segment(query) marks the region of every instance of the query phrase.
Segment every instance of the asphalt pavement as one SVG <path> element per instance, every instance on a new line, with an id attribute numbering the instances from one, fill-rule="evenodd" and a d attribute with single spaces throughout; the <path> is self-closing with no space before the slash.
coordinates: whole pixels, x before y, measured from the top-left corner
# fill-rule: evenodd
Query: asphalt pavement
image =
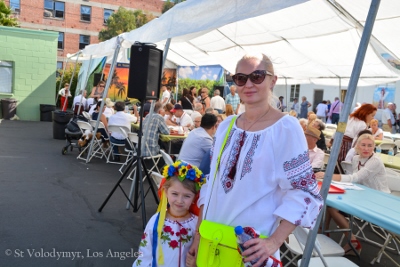
<path id="1" fill-rule="evenodd" d="M 66 141 L 53 139 L 53 122 L 2 121 L 0 125 L 0 267 L 48 266 L 132 266 L 136 256 L 143 229 L 141 210 L 134 212 L 125 208 L 127 201 L 119 187 L 100 213 L 98 210 L 121 176 L 118 170 L 120 165 L 106 164 L 104 159 L 94 159 L 89 163 L 76 159 L 79 150 L 68 151 L 66 155 L 62 155 L 62 148 L 66 145 Z M 360 266 L 368 266 L 378 251 L 377 247 L 361 241 L 363 247 L 360 261 L 355 257 L 347 257 Z M 145 201 L 147 220 L 155 213 L 156 205 L 153 196 L 148 194 Z M 373 266 L 395 266 L 384 255 L 379 263 Z M 131 184 L 130 180 L 123 179 L 121 185 L 128 193 Z M 400 263 L 400 256 L 390 252 L 396 261 Z M 371 238 L 376 239 L 371 233 Z"/>

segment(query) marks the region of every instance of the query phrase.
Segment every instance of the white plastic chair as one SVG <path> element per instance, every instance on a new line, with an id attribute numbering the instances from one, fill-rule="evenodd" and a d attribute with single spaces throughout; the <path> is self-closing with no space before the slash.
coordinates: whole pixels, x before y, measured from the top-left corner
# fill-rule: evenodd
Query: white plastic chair
<path id="1" fill-rule="evenodd" d="M 114 153 L 113 150 L 114 146 L 119 146 L 117 147 L 125 148 L 125 143 L 123 144 L 113 143 L 110 137 L 110 151 L 109 154 L 108 152 L 107 163 L 120 164 L 125 164 L 125 162 L 118 162 L 110 160 L 110 157 L 113 156 L 128 156 L 129 152 L 127 153 L 117 152 L 119 153 Z M 124 135 L 122 131 L 121 132 L 121 128 L 125 130 L 126 132 L 130 132 L 130 128 L 129 130 L 127 127 L 119 125 L 108 125 L 108 129 L 110 133 L 114 132 L 115 133 L 119 133 L 123 135 Z"/>
<path id="2" fill-rule="evenodd" d="M 165 152 L 164 150 L 160 149 L 160 152 L 163 158 L 166 165 L 170 165 L 174 163 L 174 162 L 170 155 Z"/>
<path id="3" fill-rule="evenodd" d="M 91 117 L 89 113 L 85 111 L 83 111 L 82 114 L 89 122 L 91 119 Z"/>
<path id="4" fill-rule="evenodd" d="M 397 152 L 400 152 L 400 140 L 398 139 L 394 141 L 395 144 L 397 148 Z"/>
<path id="5" fill-rule="evenodd" d="M 289 241 L 284 243 L 287 248 L 287 251 L 281 255 L 281 258 L 287 258 L 288 262 L 285 267 L 292 264 L 296 265 L 296 261 L 302 256 L 307 238 L 308 230 L 298 226 L 295 230 L 289 237 Z M 335 256 L 342 257 L 345 253 L 344 249 L 340 245 L 330 238 L 322 234 L 317 235 L 316 243 L 321 244 L 322 248 L 321 248 L 323 256 Z M 319 256 L 315 251 L 312 253 L 312 257 Z M 292 257 L 289 256 L 289 252 L 290 253 Z M 331 266 L 336 266 L 335 264 Z"/>
<path id="6" fill-rule="evenodd" d="M 394 142 L 392 140 L 390 143 L 390 140 L 384 140 L 379 146 L 383 152 L 383 150 L 386 150 L 392 149 L 396 146 Z"/>
<path id="7" fill-rule="evenodd" d="M 344 172 L 344 174 L 352 174 L 353 172 L 353 167 L 351 162 L 343 161 L 341 162 L 341 166 Z"/>
<path id="8" fill-rule="evenodd" d="M 344 254 L 344 250 L 335 241 L 331 240 L 333 243 L 327 244 L 329 243 L 322 243 L 319 239 L 320 234 L 318 234 L 314 246 L 314 250 L 312 254 L 316 256 L 311 258 L 308 267 L 337 267 L 335 266 L 342 267 L 353 267 L 358 266 L 351 261 L 344 257 L 342 257 Z M 296 237 L 295 238 L 301 245 L 304 250 L 309 231 L 310 230 L 297 226 L 292 234 Z M 329 255 L 323 252 L 329 248 L 329 245 L 335 246 L 339 246 L 342 251 L 342 255 Z M 298 262 L 299 267 L 301 263 L 301 258 Z"/>
<path id="9" fill-rule="evenodd" d="M 335 124 L 326 124 L 325 128 L 331 130 L 336 131 L 337 129 L 337 125 Z"/>
<path id="10" fill-rule="evenodd" d="M 101 144 L 101 140 L 97 139 L 94 133 L 93 132 L 93 127 L 87 122 L 77 120 L 77 124 L 83 134 L 88 131 L 93 135 L 92 138 L 94 138 L 93 146 L 92 149 L 92 153 L 89 157 L 89 161 L 94 157 L 102 158 L 105 155 L 102 150 Z M 84 155 L 87 151 L 88 152 L 90 148 L 91 140 L 89 140 L 87 145 L 85 147 L 80 153 L 77 157 L 77 159 L 85 160 L 86 162 L 87 157 L 82 155 Z"/>
<path id="11" fill-rule="evenodd" d="M 124 167 L 127 166 L 130 161 L 133 160 L 134 157 L 137 156 L 136 150 L 135 148 L 137 143 L 138 138 L 136 133 L 126 132 L 125 127 L 120 127 L 121 132 L 129 145 L 129 148 L 125 147 L 125 152 L 127 152 L 126 160 L 125 161 L 120 168 L 119 171 L 122 174 L 124 170 Z"/>

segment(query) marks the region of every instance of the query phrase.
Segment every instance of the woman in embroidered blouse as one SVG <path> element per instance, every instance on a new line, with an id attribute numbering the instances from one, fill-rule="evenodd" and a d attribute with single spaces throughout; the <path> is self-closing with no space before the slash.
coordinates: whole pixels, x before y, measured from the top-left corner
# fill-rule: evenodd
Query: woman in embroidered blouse
<path id="1" fill-rule="evenodd" d="M 198 217 L 203 219 L 231 226 L 251 226 L 270 238 L 266 239 L 253 239 L 243 244 L 248 248 L 242 254 L 245 258 L 245 262 L 258 260 L 254 267 L 263 266 L 263 261 L 267 261 L 267 267 L 274 263 L 270 257 L 280 258 L 279 249 L 284 241 L 297 225 L 313 228 L 316 220 L 323 203 L 309 160 L 307 147 L 303 132 L 296 118 L 290 116 L 286 116 L 276 109 L 273 99 L 272 90 L 277 80 L 271 60 L 263 54 L 253 56 L 249 55 L 245 56 L 238 62 L 233 79 L 237 86 L 237 91 L 240 97 L 246 104 L 246 111 L 239 116 L 230 116 L 219 125 L 211 152 L 211 168 L 206 185 L 202 187 L 198 204 L 203 215 Z M 199 238 L 196 234 L 190 253 L 196 257 Z M 220 163 L 217 167 L 217 159 L 220 155 Z M 228 130 L 231 123 L 233 123 L 231 130 Z M 222 147 L 226 136 L 226 144 Z"/>
<path id="2" fill-rule="evenodd" d="M 370 134 L 362 134 L 357 140 L 355 149 L 358 154 L 352 158 L 353 174 L 344 175 L 338 174 L 334 174 L 332 178 L 333 181 L 346 182 L 352 182 L 362 184 L 373 189 L 387 193 L 390 193 L 390 191 L 386 177 L 386 171 L 383 163 L 379 156 L 374 153 L 375 144 L 374 137 Z M 327 210 L 330 216 L 328 216 L 326 221 L 329 228 L 330 217 L 335 221 L 339 228 L 345 229 L 349 229 L 349 222 L 337 209 L 329 208 Z M 350 241 L 354 244 L 356 249 L 360 252 L 361 250 L 361 245 L 353 234 Z M 320 172 L 315 174 L 317 179 L 324 179 L 324 172 Z M 350 247 L 347 243 L 344 248 L 347 253 L 351 251 Z"/>
<path id="3" fill-rule="evenodd" d="M 357 136 L 360 131 L 367 129 L 369 124 L 376 114 L 377 108 L 371 104 L 363 104 L 362 106 L 352 113 L 350 114 L 344 134 L 339 153 L 337 161 L 340 167 L 340 162 L 344 161 L 348 152 L 352 148 L 353 139 Z"/>
<path id="4" fill-rule="evenodd" d="M 370 121 L 370 127 L 369 129 L 372 133 L 374 137 L 375 140 L 383 140 L 383 130 L 379 128 L 378 127 L 378 120 L 374 119 Z"/>

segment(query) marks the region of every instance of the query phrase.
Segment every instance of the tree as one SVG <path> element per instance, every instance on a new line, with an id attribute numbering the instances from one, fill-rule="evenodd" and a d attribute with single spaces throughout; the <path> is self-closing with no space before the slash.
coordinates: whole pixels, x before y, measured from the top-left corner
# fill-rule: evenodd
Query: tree
<path id="1" fill-rule="evenodd" d="M 101 30 L 99 33 L 99 41 L 104 41 L 112 38 L 113 37 L 117 36 L 122 33 L 130 31 L 140 27 L 155 18 L 153 15 L 142 11 L 143 10 L 136 10 L 134 11 L 125 9 L 124 7 L 120 7 L 117 12 L 113 13 L 109 18 L 106 23 L 106 28 Z"/>
<path id="2" fill-rule="evenodd" d="M 162 13 L 165 13 L 166 12 L 177 4 L 183 2 L 187 0 L 168 0 L 164 2 L 162 9 Z"/>
<path id="3" fill-rule="evenodd" d="M 4 0 L 0 0 L 0 25 L 3 26 L 15 27 L 18 26 L 18 22 L 16 18 L 12 17 L 9 16 L 12 15 L 12 11 L 10 7 L 6 6 Z"/>

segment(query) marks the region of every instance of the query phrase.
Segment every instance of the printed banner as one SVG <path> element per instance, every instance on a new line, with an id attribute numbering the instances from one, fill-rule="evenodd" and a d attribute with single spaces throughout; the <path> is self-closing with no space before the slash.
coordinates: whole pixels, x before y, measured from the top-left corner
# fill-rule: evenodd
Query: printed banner
<path id="1" fill-rule="evenodd" d="M 373 105 L 374 105 L 379 109 L 384 109 L 386 108 L 388 103 L 393 103 L 395 98 L 395 87 L 393 86 L 380 86 L 375 89 L 373 97 Z"/>

